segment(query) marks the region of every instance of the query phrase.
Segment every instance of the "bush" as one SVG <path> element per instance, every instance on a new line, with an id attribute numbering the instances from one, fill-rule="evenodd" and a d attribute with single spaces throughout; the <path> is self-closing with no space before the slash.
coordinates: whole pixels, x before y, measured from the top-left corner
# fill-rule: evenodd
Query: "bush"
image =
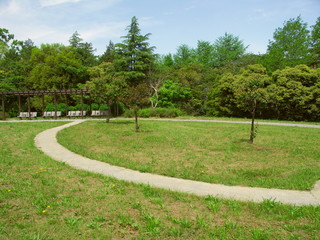
<path id="1" fill-rule="evenodd" d="M 100 110 L 103 111 L 104 111 L 108 110 L 108 106 L 105 104 L 104 104 L 100 106 Z"/>
<path id="2" fill-rule="evenodd" d="M 81 104 L 77 104 L 75 107 L 75 111 L 81 111 L 82 105 Z M 83 110 L 85 111 L 89 111 L 89 109 L 90 109 L 88 104 L 83 104 Z M 69 108 L 70 110 L 70 107 Z"/>
<path id="3" fill-rule="evenodd" d="M 126 109 L 122 115 L 122 116 L 126 118 L 130 118 L 134 117 L 134 111 L 131 109 Z"/>
<path id="4" fill-rule="evenodd" d="M 180 109 L 174 108 L 147 108 L 145 109 L 140 109 L 138 113 L 138 116 L 144 118 L 156 117 L 161 118 L 172 118 L 177 117 L 183 115 L 183 113 Z M 131 118 L 134 117 L 134 111 L 131 109 L 127 109 L 122 116 L 127 118 Z"/>
<path id="5" fill-rule="evenodd" d="M 99 105 L 97 103 L 93 103 L 91 106 L 92 110 L 99 110 Z"/>
<path id="6" fill-rule="evenodd" d="M 170 118 L 172 118 L 177 117 L 182 115 L 182 111 L 180 109 L 174 108 L 147 108 L 145 109 L 140 109 L 138 113 L 140 117 L 148 118 L 151 117 Z"/>
<path id="7" fill-rule="evenodd" d="M 54 104 L 48 104 L 47 106 L 46 104 L 45 111 L 49 112 L 47 111 L 55 111 L 55 109 Z"/>
<path id="8" fill-rule="evenodd" d="M 57 111 L 61 111 L 62 115 L 66 115 L 66 109 L 67 107 L 65 103 L 61 103 L 57 105 Z"/>
<path id="9" fill-rule="evenodd" d="M 61 103 L 57 105 L 57 111 L 61 111 L 62 115 L 66 115 L 66 107 L 67 107 L 65 103 Z M 54 104 L 48 104 L 47 106 L 46 104 L 45 111 L 49 112 L 47 111 L 55 111 L 55 107 Z"/>

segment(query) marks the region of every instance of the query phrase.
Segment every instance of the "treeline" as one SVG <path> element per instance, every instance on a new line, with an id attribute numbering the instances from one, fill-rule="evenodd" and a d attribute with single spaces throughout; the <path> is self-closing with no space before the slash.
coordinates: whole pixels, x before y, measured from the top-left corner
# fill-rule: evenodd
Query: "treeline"
<path id="1" fill-rule="evenodd" d="M 128 32 L 121 43 L 109 43 L 103 55 L 97 57 L 92 43 L 84 42 L 76 31 L 70 38 L 68 46 L 60 44 L 43 44 L 38 48 L 31 40 L 19 41 L 6 29 L 0 29 L 0 91 L 27 90 L 48 90 L 90 88 L 91 95 L 86 104 L 95 103 L 96 108 L 107 105 L 110 112 L 124 113 L 129 108 L 136 117 L 140 108 L 161 109 L 175 109 L 174 114 L 183 112 L 190 115 L 224 116 L 231 117 L 249 117 L 253 114 L 260 118 L 316 121 L 320 121 L 320 16 L 310 29 L 300 16 L 285 22 L 282 27 L 277 28 L 265 54 L 252 54 L 247 52 L 248 46 L 237 36 L 227 33 L 213 42 L 199 40 L 195 49 L 185 45 L 178 46 L 176 53 L 160 56 L 155 53 L 155 48 L 148 44 L 149 34 L 142 35 L 139 28 L 138 20 L 134 17 L 127 29 Z M 16 99 L 7 95 L 8 106 L 6 109 L 13 117 L 17 111 Z M 79 103 L 78 96 L 63 96 L 58 100 L 71 106 Z M 33 97 L 31 103 L 35 110 L 41 110 L 41 98 Z M 46 96 L 45 100 L 46 106 L 53 103 L 52 97 Z M 144 111 L 144 116 L 149 115 Z"/>

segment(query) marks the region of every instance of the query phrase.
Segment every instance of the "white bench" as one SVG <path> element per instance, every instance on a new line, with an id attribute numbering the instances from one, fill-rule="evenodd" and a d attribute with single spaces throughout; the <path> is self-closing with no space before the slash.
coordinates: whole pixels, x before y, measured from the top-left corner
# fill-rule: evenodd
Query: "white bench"
<path id="1" fill-rule="evenodd" d="M 50 117 L 55 117 L 55 111 L 45 111 L 43 114 L 43 118 Z M 57 111 L 56 114 L 57 112 L 57 117 L 61 117 L 61 111 Z"/>
<path id="2" fill-rule="evenodd" d="M 29 118 L 29 112 L 21 112 L 20 111 L 19 116 L 16 116 L 20 119 L 25 118 Z M 33 118 L 37 118 L 37 112 L 30 112 L 30 117 Z"/>
<path id="3" fill-rule="evenodd" d="M 95 117 L 108 116 L 108 111 L 104 110 L 93 110 L 91 113 L 91 117 Z"/>
<path id="4" fill-rule="evenodd" d="M 86 111 L 68 111 L 67 116 L 68 118 L 73 117 L 79 117 L 86 116 Z"/>

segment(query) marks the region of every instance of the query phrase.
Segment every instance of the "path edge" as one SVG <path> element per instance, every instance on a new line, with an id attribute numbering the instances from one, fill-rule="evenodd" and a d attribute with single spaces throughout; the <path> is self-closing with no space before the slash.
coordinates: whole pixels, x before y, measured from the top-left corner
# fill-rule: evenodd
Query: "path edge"
<path id="1" fill-rule="evenodd" d="M 155 187 L 192 194 L 200 196 L 206 196 L 210 195 L 222 198 L 243 201 L 262 202 L 266 200 L 270 200 L 286 204 L 299 206 L 310 205 L 316 206 L 320 204 L 320 181 L 316 182 L 313 189 L 310 191 L 286 190 L 282 189 L 271 189 L 255 187 L 231 186 L 201 182 L 192 180 L 182 179 L 147 173 L 143 173 L 138 171 L 111 165 L 110 164 L 87 158 L 71 151 L 59 144 L 57 140 L 57 133 L 63 129 L 79 124 L 87 120 L 75 120 L 70 123 L 65 124 L 60 126 L 45 130 L 37 135 L 34 140 L 36 147 L 47 155 L 57 161 L 63 162 L 75 168 L 101 174 L 105 176 L 117 178 L 118 179 L 140 184 L 146 184 Z"/>

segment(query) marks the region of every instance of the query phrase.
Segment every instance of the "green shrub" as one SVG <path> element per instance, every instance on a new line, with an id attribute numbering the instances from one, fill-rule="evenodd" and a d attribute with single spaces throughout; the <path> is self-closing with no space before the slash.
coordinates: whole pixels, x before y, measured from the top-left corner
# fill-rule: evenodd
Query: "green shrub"
<path id="1" fill-rule="evenodd" d="M 66 115 L 66 109 L 67 107 L 65 103 L 61 103 L 57 105 L 57 111 L 61 111 L 62 115 Z M 55 111 L 55 107 L 54 104 L 48 104 L 47 106 L 46 104 L 45 111 L 49 112 L 47 111 Z M 70 111 L 70 106 L 69 109 Z"/>
<path id="2" fill-rule="evenodd" d="M 126 118 L 130 118 L 134 117 L 134 111 L 131 109 L 126 109 L 122 115 L 122 116 Z"/>
<path id="3" fill-rule="evenodd" d="M 140 117 L 148 118 L 151 117 L 170 118 L 172 118 L 177 117 L 182 115 L 182 111 L 180 109 L 174 108 L 148 108 L 144 109 L 141 109 L 138 114 L 139 114 Z"/>
<path id="4" fill-rule="evenodd" d="M 61 111 L 62 115 L 66 115 L 66 113 L 67 105 L 65 103 L 61 103 L 57 105 L 57 111 Z"/>
<path id="5" fill-rule="evenodd" d="M 146 108 L 144 109 L 140 109 L 138 113 L 138 116 L 144 118 L 156 117 L 161 118 L 172 118 L 177 117 L 183 115 L 183 113 L 180 109 L 174 108 Z M 131 118 L 134 117 L 134 113 L 132 109 L 127 109 L 122 116 L 127 118 Z"/>
<path id="6" fill-rule="evenodd" d="M 54 104 L 48 104 L 47 106 L 46 104 L 45 111 L 55 111 L 55 109 Z"/>
<path id="7" fill-rule="evenodd" d="M 107 104 L 104 104 L 100 106 L 100 110 L 103 111 L 109 110 L 108 109 L 108 108 Z"/>
<path id="8" fill-rule="evenodd" d="M 75 107 L 75 111 L 81 111 L 82 105 L 81 104 L 77 104 Z M 85 111 L 89 111 L 89 109 L 90 109 L 88 104 L 83 104 L 83 110 Z M 69 108 L 70 110 L 70 107 Z"/>
<path id="9" fill-rule="evenodd" d="M 96 103 L 95 103 L 91 104 L 92 111 L 93 110 L 99 110 L 99 105 Z"/>

